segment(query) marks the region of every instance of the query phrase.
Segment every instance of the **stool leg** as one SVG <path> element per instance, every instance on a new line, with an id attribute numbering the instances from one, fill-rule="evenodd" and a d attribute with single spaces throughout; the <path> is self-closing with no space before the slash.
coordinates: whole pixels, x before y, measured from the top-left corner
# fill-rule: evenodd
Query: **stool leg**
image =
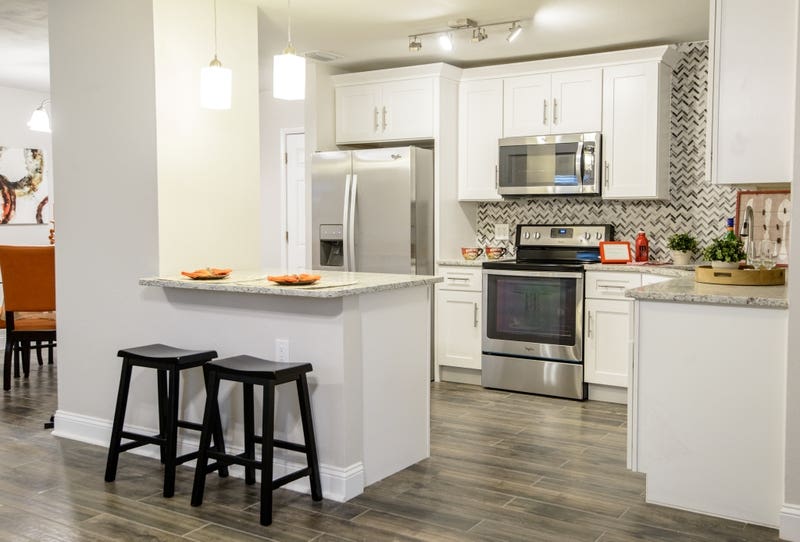
<path id="1" fill-rule="evenodd" d="M 167 439 L 166 447 L 165 468 L 163 495 L 166 498 L 172 497 L 174 493 L 177 450 L 177 438 L 178 426 L 177 426 L 179 403 L 180 369 L 175 368 L 169 370 L 169 386 L 167 406 L 168 415 L 167 426 L 161 430 L 166 433 Z"/>
<path id="2" fill-rule="evenodd" d="M 221 417 L 217 402 L 214 400 L 214 406 L 217 407 L 213 409 L 212 417 L 213 423 L 212 427 L 214 444 L 214 449 L 218 452 L 222 454 L 226 453 Z M 229 470 L 227 464 L 220 460 L 217 460 L 218 464 L 218 474 L 220 478 L 226 478 L 229 474 Z M 204 371 L 205 390 L 209 390 L 208 375 L 207 371 Z"/>
<path id="3" fill-rule="evenodd" d="M 191 506 L 198 506 L 202 505 L 208 459 L 207 454 L 211 439 L 212 433 L 211 425 L 214 415 L 214 411 L 218 410 L 217 401 L 219 386 L 219 378 L 217 374 L 208 371 L 204 371 L 207 385 L 207 394 L 202 426 L 198 455 L 196 462 L 191 501 Z"/>
<path id="4" fill-rule="evenodd" d="M 310 471 L 309 478 L 312 497 L 313 501 L 318 501 L 322 500 L 322 496 L 320 476 L 316 446 L 307 380 L 306 375 L 302 373 L 297 381 L 297 389 L 305 443 L 307 463 Z"/>
<path id="5" fill-rule="evenodd" d="M 36 347 L 37 361 L 39 366 L 43 366 L 42 347 L 41 341 L 36 341 Z"/>
<path id="6" fill-rule="evenodd" d="M 4 353 L 3 376 L 3 389 L 7 391 L 11 389 L 11 380 L 13 359 L 11 358 L 15 357 L 15 343 L 11 340 L 9 332 L 7 339 Z"/>
<path id="7" fill-rule="evenodd" d="M 243 399 L 244 447 L 245 457 L 250 460 L 255 460 L 254 415 L 254 405 L 253 384 L 247 383 L 243 383 Z M 254 484 L 256 480 L 254 467 L 245 467 L 245 480 L 246 484 L 250 485 Z"/>
<path id="8" fill-rule="evenodd" d="M 123 427 L 132 371 L 132 367 L 130 363 L 127 359 L 123 359 L 118 393 L 107 462 L 105 477 L 105 482 L 111 482 L 115 480 L 116 473 L 118 462 L 121 439 L 121 435 Z"/>
<path id="9" fill-rule="evenodd" d="M 22 352 L 22 371 L 25 378 L 29 377 L 30 369 L 30 359 L 31 355 L 32 345 L 31 341 L 25 341 L 24 346 Z"/>
<path id="10" fill-rule="evenodd" d="M 48 365 L 52 365 L 54 361 L 53 358 L 54 358 L 53 353 L 53 341 L 49 341 L 51 342 L 48 342 Z"/>
<path id="11" fill-rule="evenodd" d="M 260 509 L 260 523 L 266 526 L 272 524 L 272 494 L 274 435 L 274 400 L 275 396 L 274 389 L 274 381 L 269 381 L 264 384 L 262 422 L 262 461 L 260 494 L 261 498 Z"/>
<path id="12" fill-rule="evenodd" d="M 164 443 L 160 445 L 160 461 L 164 465 L 167 455 L 167 446 L 166 442 L 167 436 L 166 429 L 168 426 L 168 418 L 167 416 L 169 395 L 167 385 L 167 377 L 166 370 L 162 369 L 157 369 L 157 385 L 159 420 L 159 438 L 165 439 Z"/>

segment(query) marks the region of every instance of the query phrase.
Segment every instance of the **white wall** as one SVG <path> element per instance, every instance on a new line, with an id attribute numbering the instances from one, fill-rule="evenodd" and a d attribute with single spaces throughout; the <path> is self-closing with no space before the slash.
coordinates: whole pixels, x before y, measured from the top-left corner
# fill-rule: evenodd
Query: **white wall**
<path id="1" fill-rule="evenodd" d="M 159 273 L 159 244 L 183 242 L 203 253 L 204 230 L 182 223 L 177 231 L 159 232 L 159 167 L 177 167 L 191 160 L 210 165 L 232 149 L 221 145 L 218 152 L 201 145 L 204 131 L 214 130 L 214 123 L 198 121 L 199 113 L 191 114 L 192 141 L 198 152 L 162 138 L 170 134 L 177 138 L 178 126 L 173 131 L 157 129 L 155 40 L 153 27 L 154 3 L 137 0 L 71 0 L 49 0 L 49 27 L 51 70 L 51 92 L 58 129 L 53 134 L 57 200 L 59 204 L 58 242 L 56 246 L 59 347 L 59 411 L 91 419 L 111 420 L 120 366 L 116 353 L 120 348 L 156 342 L 174 342 L 189 348 L 214 348 L 217 342 L 211 333 L 175 336 L 173 308 L 166 302 L 147 303 L 154 290 L 139 286 L 137 279 Z M 259 244 L 252 231 L 258 231 L 258 143 L 257 80 L 254 75 L 247 97 L 253 102 L 243 105 L 251 116 L 249 157 L 255 162 L 248 194 L 230 194 L 230 186 L 241 187 L 240 180 L 203 174 L 193 181 L 187 177 L 187 199 L 181 200 L 165 194 L 176 215 L 186 216 L 208 211 L 203 206 L 215 198 L 221 207 L 235 207 L 240 214 L 251 213 L 235 222 L 251 229 L 229 237 L 223 252 L 233 248 L 251 252 L 257 264 Z M 129 404 L 129 423 L 153 427 L 155 423 L 155 382 L 151 375 L 137 372 Z M 255 23 L 244 22 L 241 34 L 253 37 L 252 66 L 245 67 L 257 74 Z M 239 138 L 232 128 L 221 122 L 224 137 Z M 202 61 L 186 69 L 197 71 L 209 60 L 205 51 Z M 217 214 L 200 218 L 220 222 L 225 216 Z M 191 153 L 188 157 L 167 156 L 166 152 Z M 212 142 L 221 137 L 214 132 L 205 134 Z M 252 205 L 233 203 L 246 197 Z M 234 83 L 245 80 L 234 73 Z M 230 0 L 221 4 L 227 7 L 236 3 Z M 185 100 L 196 99 L 193 91 Z"/>
<path id="2" fill-rule="evenodd" d="M 218 56 L 224 67 L 232 69 L 232 109 L 221 111 L 201 109 L 200 104 L 200 71 L 213 57 L 213 11 L 210 3 L 193 0 L 154 0 L 154 20 L 156 107 L 158 170 L 159 269 L 162 274 L 173 274 L 185 269 L 210 266 L 256 269 L 260 266 L 261 234 L 259 216 L 260 182 L 259 178 L 258 43 L 256 9 L 251 3 L 231 1 L 219 2 L 217 10 Z"/>
<path id="3" fill-rule="evenodd" d="M 54 202 L 53 189 L 51 136 L 46 133 L 32 131 L 26 126 L 32 112 L 49 96 L 44 93 L 5 87 L 0 88 L 0 145 L 15 148 L 38 148 L 44 151 L 45 168 L 44 173 L 45 181 L 50 185 L 50 193 L 49 206 L 52 211 Z M 48 244 L 49 226 L 46 219 L 44 225 L 5 224 L 0 226 L 0 245 L 39 245 Z"/>
<path id="4" fill-rule="evenodd" d="M 282 169 L 283 158 L 281 154 L 282 143 L 281 130 L 303 128 L 304 122 L 304 101 L 295 101 L 277 100 L 272 97 L 272 88 L 260 92 L 261 146 L 261 186 L 262 194 L 261 217 L 261 228 L 263 233 L 262 266 L 270 268 L 279 268 L 281 264 L 281 252 L 285 245 L 282 223 L 283 214 Z M 309 166 L 311 161 L 305 161 Z"/>

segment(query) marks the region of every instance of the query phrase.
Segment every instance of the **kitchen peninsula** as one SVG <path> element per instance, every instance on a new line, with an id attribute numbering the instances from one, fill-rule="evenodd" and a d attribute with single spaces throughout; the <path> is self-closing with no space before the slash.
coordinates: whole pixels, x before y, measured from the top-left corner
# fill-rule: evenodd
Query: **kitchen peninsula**
<path id="1" fill-rule="evenodd" d="M 154 287 L 143 290 L 144 303 L 170 307 L 175 325 L 170 331 L 174 344 L 213 347 L 223 356 L 244 353 L 277 360 L 277 341 L 287 341 L 289 361 L 308 361 L 314 365 L 309 381 L 325 499 L 345 501 L 361 493 L 364 487 L 429 456 L 429 403 L 431 286 L 442 279 L 432 276 L 323 272 L 319 283 L 309 286 L 279 286 L 264 279 L 270 272 L 233 272 L 227 279 L 215 281 L 193 281 L 176 277 L 141 278 L 140 285 Z M 294 388 L 285 386 L 277 389 L 276 437 L 303 442 Z M 221 394 L 226 438 L 234 447 L 242 444 L 240 392 L 227 390 Z M 196 418 L 202 407 L 202 374 L 197 372 L 184 393 L 186 408 Z M 292 456 L 276 456 L 276 476 L 293 469 Z M 307 479 L 300 479 L 292 488 L 308 492 Z"/>
<path id="2" fill-rule="evenodd" d="M 630 428 L 630 459 L 633 470 L 646 473 L 646 501 L 772 527 L 777 527 L 783 499 L 788 313 L 787 286 L 729 286 L 697 283 L 691 275 L 626 291 L 626 295 L 637 299 L 637 347 L 631 379 Z"/>

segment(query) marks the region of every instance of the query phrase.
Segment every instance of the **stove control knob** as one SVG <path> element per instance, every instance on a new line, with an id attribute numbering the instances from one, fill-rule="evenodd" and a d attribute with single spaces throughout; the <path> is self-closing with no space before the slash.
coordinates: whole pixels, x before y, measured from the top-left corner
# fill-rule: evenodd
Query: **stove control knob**
<path id="1" fill-rule="evenodd" d="M 597 240 L 602 240 L 603 238 L 603 234 L 602 232 L 598 232 L 596 235 Z"/>
<path id="2" fill-rule="evenodd" d="M 541 238 L 541 233 L 539 232 L 535 232 L 534 234 L 534 238 L 538 240 L 539 239 Z"/>
<path id="3" fill-rule="evenodd" d="M 526 231 L 523 236 L 526 240 L 529 239 L 530 239 L 530 233 Z"/>
<path id="4" fill-rule="evenodd" d="M 590 232 L 586 232 L 584 235 L 585 239 L 588 240 L 591 238 L 591 234 Z"/>

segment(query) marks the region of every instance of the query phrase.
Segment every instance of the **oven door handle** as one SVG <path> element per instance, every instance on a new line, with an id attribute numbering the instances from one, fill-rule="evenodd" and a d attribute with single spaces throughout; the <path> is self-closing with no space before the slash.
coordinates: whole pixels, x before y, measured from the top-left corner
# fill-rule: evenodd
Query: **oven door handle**
<path id="1" fill-rule="evenodd" d="M 524 277 L 535 278 L 539 277 L 546 278 L 571 278 L 582 279 L 585 274 L 581 271 L 540 271 L 522 270 L 518 271 L 510 270 L 484 269 L 483 272 L 484 276 L 493 275 L 519 277 Z"/>

